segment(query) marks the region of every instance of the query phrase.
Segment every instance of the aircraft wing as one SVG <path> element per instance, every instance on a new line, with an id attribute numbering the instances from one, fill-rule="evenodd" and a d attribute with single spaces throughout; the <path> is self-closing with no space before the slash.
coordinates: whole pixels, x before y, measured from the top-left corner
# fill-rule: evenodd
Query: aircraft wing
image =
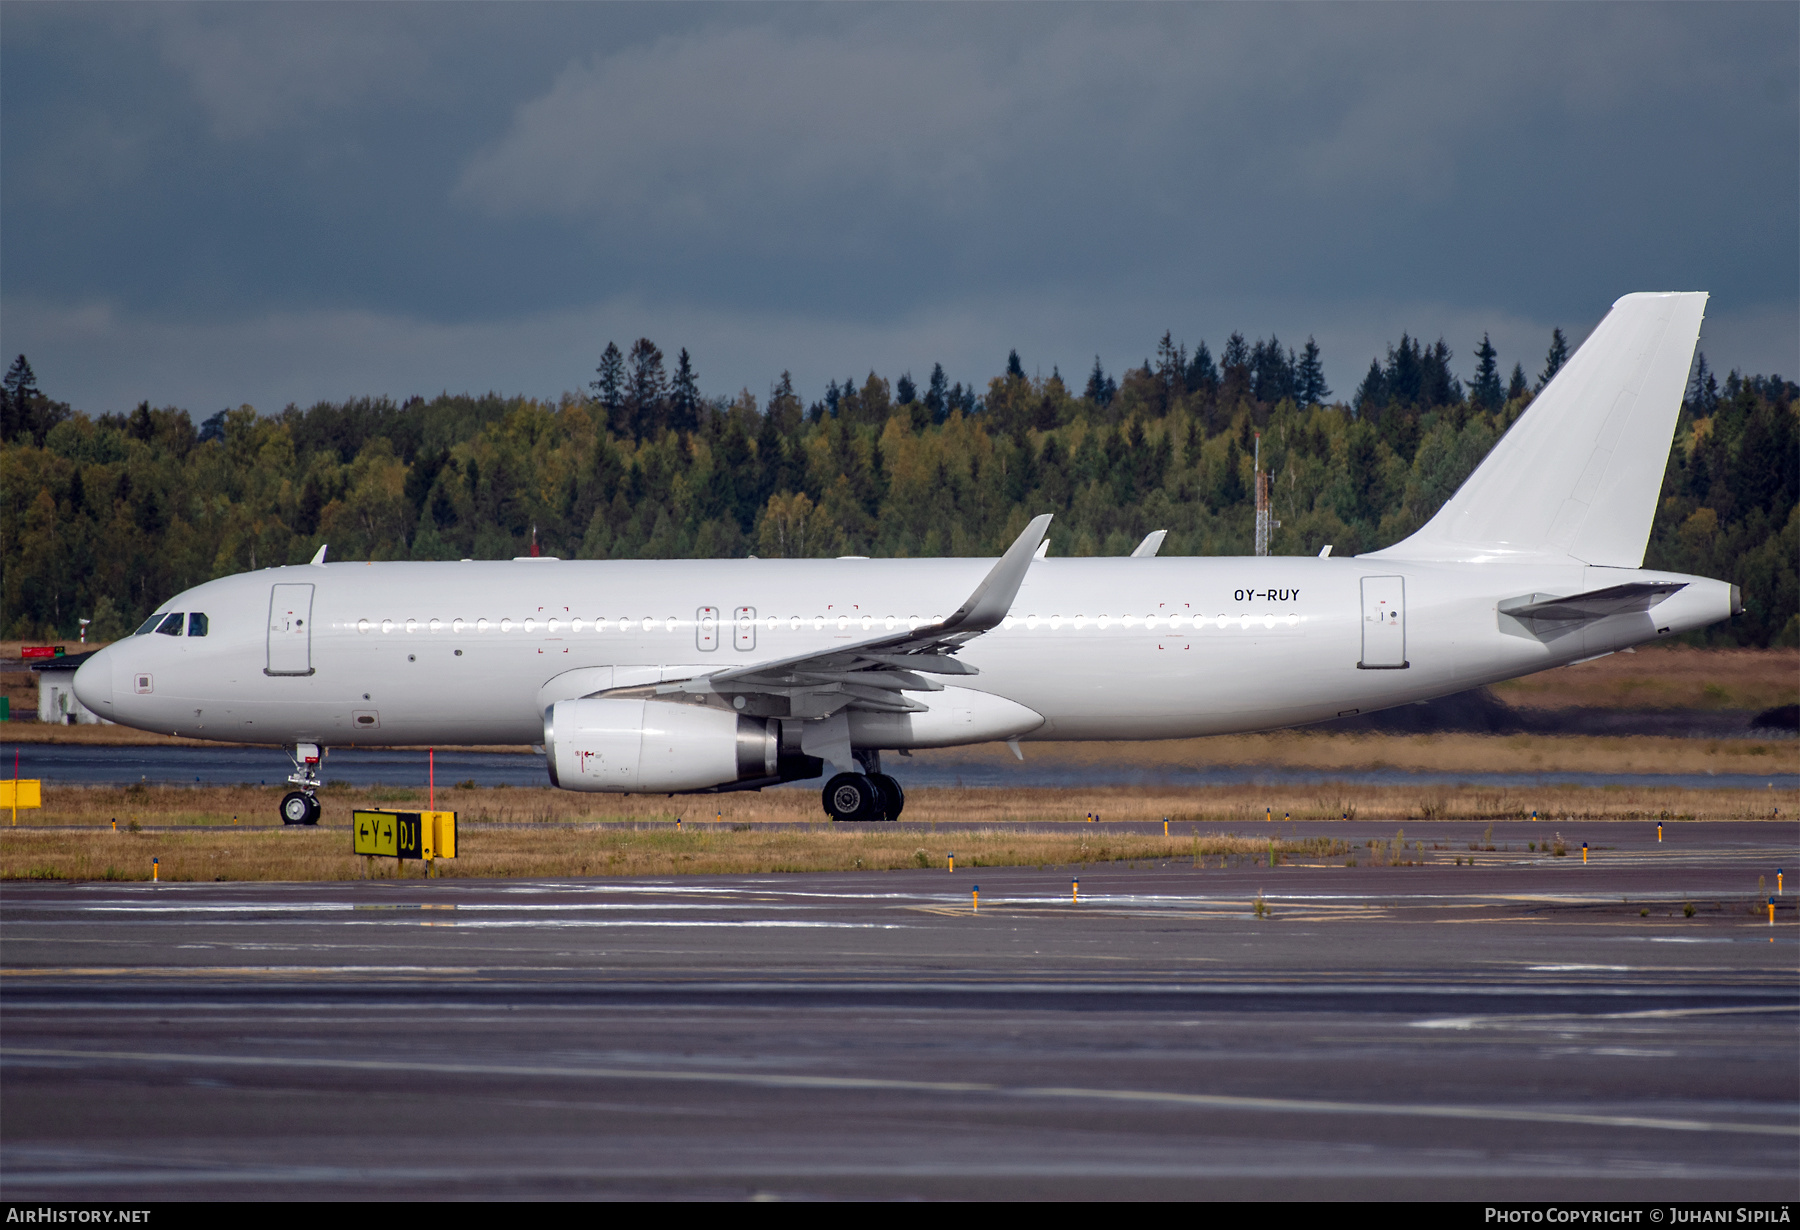
<path id="1" fill-rule="evenodd" d="M 944 687 L 929 675 L 976 675 L 978 670 L 952 656 L 965 642 L 999 625 L 1008 613 L 1052 518 L 1048 513 L 1034 518 L 963 604 L 943 621 L 838 647 L 659 684 L 643 690 L 646 694 L 713 694 L 744 698 L 784 696 L 790 717 L 825 717 L 847 708 L 892 712 L 918 712 L 929 707 L 902 695 L 906 691 L 938 691 Z"/>

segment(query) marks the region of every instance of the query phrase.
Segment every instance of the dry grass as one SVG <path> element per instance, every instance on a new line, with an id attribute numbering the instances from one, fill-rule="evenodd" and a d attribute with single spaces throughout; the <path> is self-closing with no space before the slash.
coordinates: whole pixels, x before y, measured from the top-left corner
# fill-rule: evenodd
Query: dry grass
<path id="1" fill-rule="evenodd" d="M 1769 819 L 1777 807 L 1790 818 L 1800 806 L 1800 792 L 1641 789 L 1261 788 L 1248 786 L 1204 791 L 1121 788 L 1082 790 L 919 790 L 911 793 L 904 826 L 834 826 L 825 822 L 812 790 L 683 799 L 578 795 L 549 789 L 441 789 L 437 804 L 460 812 L 459 857 L 442 871 L 458 877 L 627 876 L 942 868 L 945 851 L 956 850 L 959 869 L 991 865 L 1064 865 L 1123 860 L 1266 858 L 1272 838 L 1277 856 L 1335 857 L 1349 852 L 1335 839 L 1282 839 L 1281 821 L 1359 820 L 1414 825 L 1440 820 L 1504 820 L 1531 814 L 1558 821 Z M 154 856 L 169 880 L 316 880 L 361 878 L 366 863 L 350 853 L 349 814 L 356 807 L 416 808 L 424 805 L 423 791 L 326 789 L 327 823 L 315 830 L 282 829 L 273 819 L 279 788 L 88 787 L 52 789 L 45 808 L 15 829 L 0 829 L 0 879 L 147 879 Z M 1174 834 L 1122 832 L 1120 823 L 1155 825 L 1169 816 Z M 392 861 L 377 861 L 376 874 L 394 875 Z"/>
<path id="2" fill-rule="evenodd" d="M 1353 734 L 1302 730 L 1135 743 L 1026 743 L 1025 754 L 1032 763 L 1126 765 L 1145 769 L 1246 765 L 1334 770 L 1377 769 L 1442 772 L 1800 773 L 1800 742 L 1790 739 L 1736 739 L 1710 740 L 1632 736 L 1426 734 L 1416 735 Z M 58 726 L 24 722 L 0 727 L 0 742 L 111 745 L 223 746 L 205 741 L 174 738 L 117 726 Z M 1009 766 L 1017 762 L 1002 744 L 916 752 L 918 763 L 942 766 L 969 763 Z M 500 746 L 458 749 L 523 753 L 524 747 Z"/>
<path id="3" fill-rule="evenodd" d="M 1800 649 L 1698 649 L 1677 645 L 1643 647 L 1633 653 L 1616 654 L 1590 662 L 1558 668 L 1495 685 L 1494 692 L 1514 707 L 1550 708 L 1664 709 L 1671 708 L 1759 710 L 1800 701 Z"/>
<path id="4" fill-rule="evenodd" d="M 955 849 L 959 874 L 986 866 L 1079 866 L 1117 861 L 1264 862 L 1269 858 L 1342 857 L 1352 852 L 1347 842 L 1326 838 L 1290 839 L 1222 834 L 1161 836 L 1077 828 L 1067 833 L 998 828 L 957 832 L 950 846 L 908 830 L 882 827 L 812 831 L 799 827 L 697 825 L 676 831 L 671 823 L 634 828 L 577 827 L 547 832 L 542 826 L 479 829 L 460 834 L 458 859 L 436 865 L 439 877 L 646 877 L 868 870 L 944 870 L 947 849 Z M 422 876 L 422 867 L 351 855 L 347 830 L 262 830 L 165 834 L 21 832 L 0 837 L 0 879 L 148 880 L 151 858 L 160 858 L 160 879 L 171 882 L 224 880 L 309 881 Z"/>
<path id="5" fill-rule="evenodd" d="M 1134 743 L 1026 743 L 1027 760 L 1054 764 L 1128 766 L 1147 769 L 1244 765 L 1343 771 L 1375 769 L 1452 773 L 1519 772 L 1659 773 L 1800 773 L 1800 742 L 1790 739 L 1733 739 L 1711 740 L 1641 736 L 1615 736 L 1435 734 L 1397 735 L 1289 730 L 1259 734 Z M 1004 745 L 994 744 L 914 754 L 920 762 L 942 767 L 961 762 L 1005 766 L 1015 763 Z"/>

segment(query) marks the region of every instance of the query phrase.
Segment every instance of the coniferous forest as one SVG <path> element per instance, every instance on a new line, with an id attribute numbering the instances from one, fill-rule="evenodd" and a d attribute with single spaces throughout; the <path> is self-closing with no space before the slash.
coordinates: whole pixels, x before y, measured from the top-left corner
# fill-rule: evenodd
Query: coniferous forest
<path id="1" fill-rule="evenodd" d="M 832 382 L 821 400 L 804 405 L 784 372 L 765 395 L 706 396 L 686 349 L 671 363 L 650 340 L 605 348 L 589 388 L 553 403 L 497 395 L 328 402 L 264 415 L 248 405 L 203 419 L 175 406 L 90 416 L 40 389 L 24 355 L 7 371 L 0 413 L 0 635 L 11 638 L 73 637 L 79 617 L 92 619 L 92 639 L 116 639 L 178 590 L 224 574 L 307 560 L 325 542 L 334 560 L 508 558 L 539 549 L 568 559 L 996 555 L 1037 512 L 1054 512 L 1053 554 L 1124 555 L 1151 529 L 1169 530 L 1162 554 L 1250 554 L 1256 445 L 1272 485 L 1274 554 L 1356 553 L 1396 542 L 1423 524 L 1469 473 L 1569 354 L 1558 329 L 1540 371 L 1502 373 L 1484 336 L 1466 384 L 1453 373 L 1450 348 L 1402 336 L 1347 394 L 1333 398 L 1317 347 L 1231 337 L 1218 354 L 1162 337 L 1154 359 L 1114 377 L 1097 360 L 1086 377 L 1028 377 L 1016 352 L 983 390 L 947 382 L 943 371 Z M 1694 639 L 1752 646 L 1800 643 L 1800 446 L 1794 384 L 1779 377 L 1715 376 L 1700 357 L 1683 404 L 1646 563 L 1740 584 L 1748 613 Z"/>

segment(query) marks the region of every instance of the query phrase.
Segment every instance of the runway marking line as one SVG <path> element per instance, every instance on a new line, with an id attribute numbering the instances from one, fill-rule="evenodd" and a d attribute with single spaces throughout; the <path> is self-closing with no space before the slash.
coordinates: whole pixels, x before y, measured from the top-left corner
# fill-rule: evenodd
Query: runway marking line
<path id="1" fill-rule="evenodd" d="M 0 977 L 57 976 L 175 976 L 179 977 L 235 975 L 314 976 L 338 973 L 416 975 L 479 975 L 484 972 L 478 967 L 372 966 L 298 967 L 211 967 L 195 966 L 191 967 L 56 967 L 0 969 Z"/>
<path id="2" fill-rule="evenodd" d="M 1489 1122 L 1497 1121 L 1800 1138 L 1800 1126 L 1523 1109 L 1514 1107 L 1376 1103 L 1055 1086 L 1004 1086 L 987 1082 L 906 1080 L 879 1078 L 526 1065 L 409 1062 L 270 1056 L 206 1056 L 176 1053 L 0 1047 L 0 1059 L 52 1059 L 343 1071 L 530 1078 L 621 1080 L 825 1090 L 868 1090 L 952 1094 L 985 1094 L 1029 1099 L 1113 1101 L 1227 1110 L 1285 1113 L 1350 1114 Z"/>
<path id="3" fill-rule="evenodd" d="M 1800 1012 L 1800 1004 L 1789 1005 L 1745 1006 L 1681 1009 L 1661 1009 L 1599 1014 L 1526 1014 L 1436 1018 L 1411 1022 L 1412 1027 L 1465 1030 L 1482 1026 L 1525 1023 L 1622 1021 L 1668 1019 L 1707 1016 Z"/>

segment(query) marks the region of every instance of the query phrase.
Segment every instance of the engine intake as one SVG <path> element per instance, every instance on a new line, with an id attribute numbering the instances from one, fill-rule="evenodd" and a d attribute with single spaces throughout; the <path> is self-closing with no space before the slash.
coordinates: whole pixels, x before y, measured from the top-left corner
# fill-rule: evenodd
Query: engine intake
<path id="1" fill-rule="evenodd" d="M 559 788 L 592 792 L 677 792 L 747 789 L 821 775 L 822 763 L 816 758 L 781 754 L 779 720 L 754 718 L 706 706 L 635 699 L 611 699 L 602 697 L 559 701 L 545 710 L 544 743 L 551 782 Z"/>

